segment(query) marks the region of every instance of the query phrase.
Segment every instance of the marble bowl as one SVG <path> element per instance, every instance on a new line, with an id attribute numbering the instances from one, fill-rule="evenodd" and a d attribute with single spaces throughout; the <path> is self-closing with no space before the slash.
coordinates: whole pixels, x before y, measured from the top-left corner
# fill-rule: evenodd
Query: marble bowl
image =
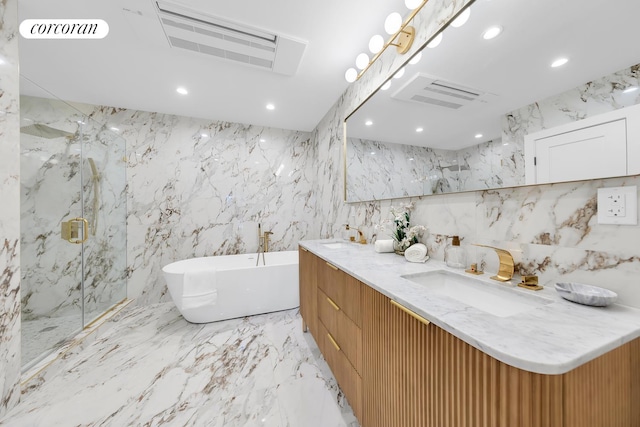
<path id="1" fill-rule="evenodd" d="M 590 285 L 575 283 L 556 283 L 555 288 L 558 293 L 564 298 L 570 301 L 585 305 L 602 307 L 607 306 L 615 302 L 617 298 L 617 294 L 615 292 L 602 288 Z"/>

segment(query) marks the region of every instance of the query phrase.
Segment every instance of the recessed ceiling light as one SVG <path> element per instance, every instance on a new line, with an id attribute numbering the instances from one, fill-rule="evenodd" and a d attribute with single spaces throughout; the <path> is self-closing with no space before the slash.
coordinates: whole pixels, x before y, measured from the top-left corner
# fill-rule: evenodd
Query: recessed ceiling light
<path id="1" fill-rule="evenodd" d="M 365 123 L 366 126 L 370 126 L 374 123 L 370 120 L 367 120 Z"/>
<path id="2" fill-rule="evenodd" d="M 485 30 L 483 34 L 483 39 L 488 40 L 492 39 L 498 36 L 502 33 L 503 29 L 501 26 L 492 26 Z"/>
<path id="3" fill-rule="evenodd" d="M 381 91 L 382 89 L 383 91 L 389 89 L 391 85 L 391 81 L 389 80 L 381 87 Z"/>
<path id="4" fill-rule="evenodd" d="M 274 110 L 275 108 L 274 104 L 269 103 L 269 104 L 266 105 L 266 109 L 270 110 Z"/>
<path id="5" fill-rule="evenodd" d="M 630 87 L 624 90 L 623 93 L 630 93 L 638 90 L 638 88 L 637 86 L 634 86 Z"/>
<path id="6" fill-rule="evenodd" d="M 186 95 L 188 94 L 188 90 L 186 88 L 182 87 L 178 87 L 175 91 L 182 95 Z"/>
<path id="7" fill-rule="evenodd" d="M 483 135 L 479 133 L 475 135 L 475 138 L 482 138 L 483 136 Z"/>
<path id="8" fill-rule="evenodd" d="M 423 132 L 424 129 L 422 127 L 418 127 L 417 129 L 416 127 L 416 132 L 421 133 L 419 132 Z"/>
<path id="9" fill-rule="evenodd" d="M 555 68 L 564 65 L 568 62 L 568 59 L 566 58 L 558 58 L 558 59 L 554 61 L 551 65 L 551 67 Z"/>

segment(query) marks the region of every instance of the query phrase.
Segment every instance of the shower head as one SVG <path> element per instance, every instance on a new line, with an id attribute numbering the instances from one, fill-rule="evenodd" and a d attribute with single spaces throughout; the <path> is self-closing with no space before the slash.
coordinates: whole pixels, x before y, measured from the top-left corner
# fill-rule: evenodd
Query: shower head
<path id="1" fill-rule="evenodd" d="M 48 126 L 43 124 L 34 124 L 26 126 L 20 128 L 20 132 L 22 133 L 31 135 L 48 139 L 52 139 L 61 137 L 65 137 L 68 139 L 72 139 L 75 135 L 75 134 L 57 129 Z"/>

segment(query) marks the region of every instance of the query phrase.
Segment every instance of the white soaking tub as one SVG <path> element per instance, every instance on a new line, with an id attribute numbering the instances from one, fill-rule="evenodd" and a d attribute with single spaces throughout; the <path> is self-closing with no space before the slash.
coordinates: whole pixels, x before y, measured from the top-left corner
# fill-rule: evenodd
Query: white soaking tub
<path id="1" fill-rule="evenodd" d="M 173 301 L 180 312 L 187 321 L 194 323 L 205 323 L 295 308 L 299 306 L 299 284 L 298 251 L 285 251 L 265 253 L 266 266 L 262 264 L 262 253 L 260 257 L 260 264 L 256 266 L 257 254 L 242 254 L 196 258 L 179 261 L 166 265 L 163 269 L 163 274 Z"/>

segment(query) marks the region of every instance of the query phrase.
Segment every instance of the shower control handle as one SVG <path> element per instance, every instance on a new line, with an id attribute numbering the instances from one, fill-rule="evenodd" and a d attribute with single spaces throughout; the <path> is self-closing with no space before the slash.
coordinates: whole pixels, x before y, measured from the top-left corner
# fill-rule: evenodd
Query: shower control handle
<path id="1" fill-rule="evenodd" d="M 66 240 L 70 243 L 75 244 L 81 244 L 87 241 L 89 235 L 88 224 L 88 220 L 81 217 L 77 217 L 61 223 L 61 235 L 62 239 Z M 79 233 L 80 227 L 80 223 L 82 223 L 82 239 L 80 239 Z"/>

